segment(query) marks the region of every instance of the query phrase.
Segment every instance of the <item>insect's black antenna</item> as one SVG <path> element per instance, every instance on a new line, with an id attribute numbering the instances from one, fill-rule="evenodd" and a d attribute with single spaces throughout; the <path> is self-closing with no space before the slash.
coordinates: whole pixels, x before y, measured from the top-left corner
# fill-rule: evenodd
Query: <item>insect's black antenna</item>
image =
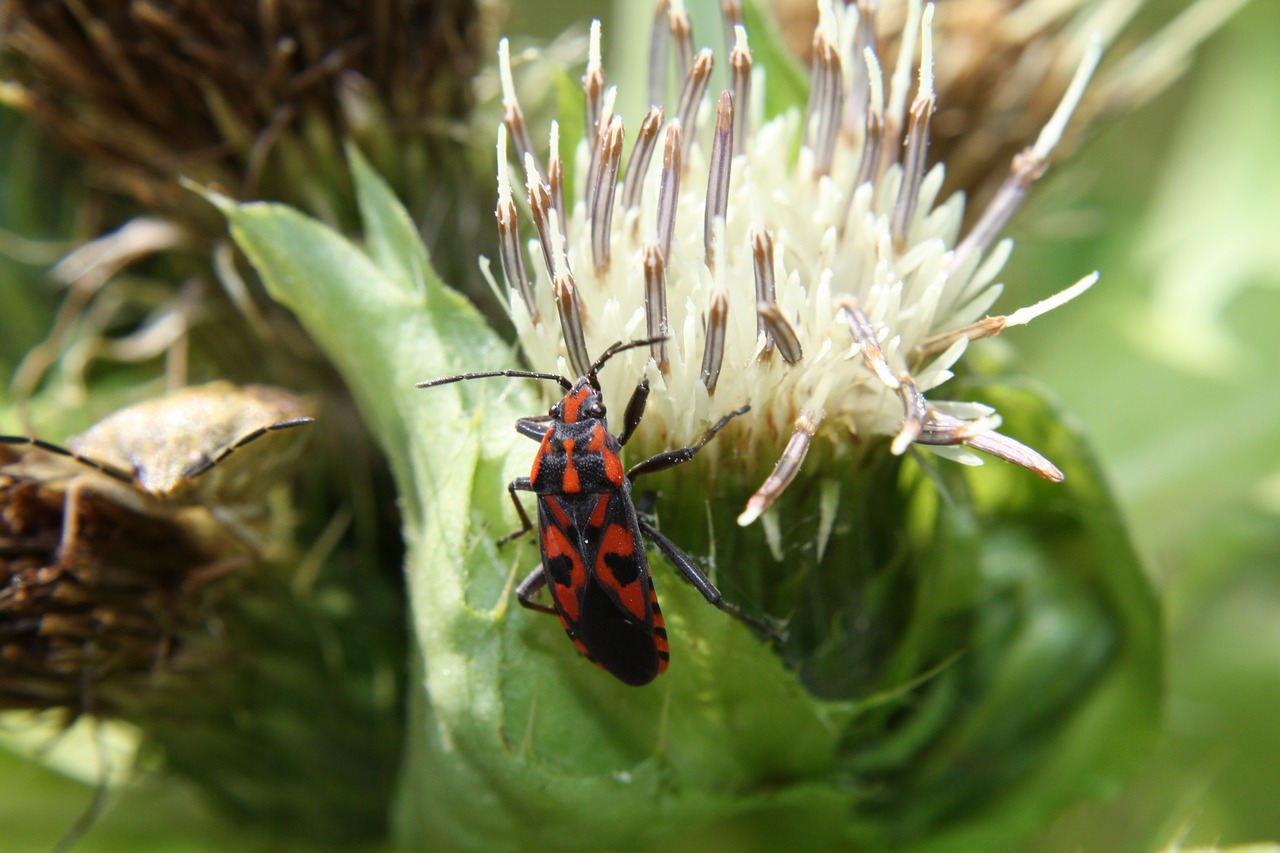
<path id="1" fill-rule="evenodd" d="M 632 340 L 624 343 L 620 341 L 614 343 L 604 350 L 592 365 L 586 375 L 594 387 L 599 388 L 596 378 L 599 371 L 610 358 L 619 353 L 631 349 L 651 345 L 668 339 L 667 334 L 655 337 Z"/>
<path id="2" fill-rule="evenodd" d="M 514 370 L 503 370 L 468 373 L 436 378 L 417 383 L 416 388 L 429 388 L 461 381 L 493 377 L 524 378 L 555 381 L 566 391 L 572 390 L 573 384 L 564 377 L 556 374 Z"/>
<path id="3" fill-rule="evenodd" d="M 232 444 L 226 447 L 215 457 L 206 459 L 185 473 L 185 478 L 193 479 L 205 473 L 216 465 L 220 463 L 237 450 L 271 432 L 312 424 L 316 419 L 306 416 L 302 416 L 285 420 L 257 429 L 242 437 Z"/>
<path id="4" fill-rule="evenodd" d="M 0 443 L 15 445 L 31 445 L 47 452 L 67 457 L 120 481 L 131 484 L 135 481 L 133 474 L 106 463 L 99 462 L 88 457 L 83 456 L 68 449 L 40 439 L 21 436 L 0 435 Z"/>

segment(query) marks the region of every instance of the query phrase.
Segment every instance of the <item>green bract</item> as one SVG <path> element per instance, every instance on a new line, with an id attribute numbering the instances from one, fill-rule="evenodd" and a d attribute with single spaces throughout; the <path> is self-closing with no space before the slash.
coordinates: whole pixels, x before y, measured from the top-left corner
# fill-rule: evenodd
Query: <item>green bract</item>
<path id="1" fill-rule="evenodd" d="M 672 636 L 672 668 L 657 683 L 639 691 L 618 683 L 576 655 L 555 620 L 513 606 L 512 583 L 535 566 L 536 551 L 520 544 L 498 551 L 493 540 L 516 525 L 504 484 L 527 471 L 536 448 L 513 431 L 514 420 L 544 408 L 528 382 L 495 380 L 421 391 L 414 382 L 452 372 L 513 366 L 513 354 L 473 307 L 434 277 L 409 218 L 357 152 L 350 153 L 364 220 L 364 247 L 285 207 L 216 200 L 274 297 L 291 308 L 343 373 L 394 468 L 403 506 L 413 624 L 420 654 L 398 809 L 399 841 L 411 850 L 662 849 L 715 836 L 719 849 L 995 849 L 1025 836 L 1074 799 L 1105 791 L 1142 751 L 1154 723 L 1161 674 L 1156 605 L 1086 448 L 1034 393 L 993 381 L 973 380 L 1019 435 L 1030 436 L 1069 473 L 1065 485 L 1047 484 L 1003 463 L 976 469 L 891 456 L 880 443 L 808 470 L 822 471 L 780 506 L 785 559 L 774 559 L 760 525 L 743 530 L 731 522 L 761 463 L 744 458 L 713 472 L 676 470 L 659 485 L 659 526 L 702 561 L 713 555 L 722 591 L 751 608 L 795 617 L 780 655 L 703 601 L 656 554 L 650 562 Z M 841 511 L 821 556 L 811 544 L 823 498 L 839 489 Z"/>

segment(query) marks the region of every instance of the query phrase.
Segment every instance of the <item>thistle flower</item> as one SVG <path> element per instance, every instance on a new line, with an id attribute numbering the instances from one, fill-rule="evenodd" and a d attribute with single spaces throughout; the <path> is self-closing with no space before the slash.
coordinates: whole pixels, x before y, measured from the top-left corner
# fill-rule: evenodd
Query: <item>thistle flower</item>
<path id="1" fill-rule="evenodd" d="M 1062 480 L 1061 471 L 1034 450 L 994 431 L 1000 420 L 989 406 L 925 398 L 949 378 L 970 341 L 990 337 L 1068 301 L 1097 280 L 1089 275 L 1051 299 L 1008 315 L 984 316 L 1002 291 L 993 281 L 1010 250 L 1008 242 L 991 246 L 1031 183 L 1040 176 L 1100 56 L 1100 44 L 1091 43 L 1064 98 L 1035 143 L 1017 156 L 1005 185 L 962 239 L 963 198 L 936 203 L 944 169 L 927 167 L 926 156 L 937 98 L 933 85 L 932 5 L 910 20 L 888 87 L 877 56 L 873 17 L 857 7 L 821 3 L 807 111 L 765 118 L 746 28 L 730 18 L 736 39 L 729 60 L 731 87 L 706 103 L 714 53 L 703 49 L 676 82 L 679 100 L 649 109 L 624 172 L 621 166 L 625 130 L 601 71 L 599 23 L 593 25 L 585 88 L 586 133 L 576 152 L 577 191 L 569 194 L 554 123 L 544 179 L 516 98 L 507 49 L 500 50 L 506 120 L 498 141 L 498 220 L 510 313 L 529 363 L 581 375 L 594 354 L 618 338 L 668 336 L 648 349 L 619 355 L 624 375 L 646 375 L 653 388 L 647 417 L 649 441 L 675 447 L 689 441 L 710 421 L 748 400 L 754 411 L 734 425 L 743 454 L 782 456 L 737 520 L 743 526 L 759 518 L 794 479 L 814 440 L 840 445 L 892 436 L 891 452 L 902 455 L 912 444 L 934 447 L 966 463 L 979 461 L 963 445 L 1017 463 L 1050 480 Z M 506 138 L 514 140 L 538 237 L 534 261 L 526 263 L 518 227 Z M 692 51 L 682 4 L 658 15 L 653 43 L 671 38 L 680 57 Z M 917 31 L 921 50 L 914 98 L 906 103 Z M 656 59 L 649 78 L 661 80 L 664 67 Z M 905 147 L 898 162 L 898 129 L 905 128 Z"/>

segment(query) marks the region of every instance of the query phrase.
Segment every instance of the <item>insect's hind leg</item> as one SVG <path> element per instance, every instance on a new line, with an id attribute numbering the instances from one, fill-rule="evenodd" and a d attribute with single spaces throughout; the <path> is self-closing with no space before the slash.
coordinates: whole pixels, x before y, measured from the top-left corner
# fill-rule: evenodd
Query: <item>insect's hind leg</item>
<path id="1" fill-rule="evenodd" d="M 556 615 L 556 611 L 553 607 L 539 603 L 533 599 L 538 591 L 547 585 L 547 574 L 544 566 L 540 564 L 537 568 L 522 580 L 515 590 L 517 600 L 521 606 L 531 610 Z"/>
<path id="2" fill-rule="evenodd" d="M 527 533 L 533 529 L 533 525 L 525 509 L 518 498 L 516 491 L 534 491 L 530 478 L 522 477 L 509 482 L 508 491 L 521 522 L 520 528 L 504 536 L 497 541 L 498 547 L 502 547 L 509 542 Z"/>
<path id="3" fill-rule="evenodd" d="M 682 549 L 643 519 L 639 519 L 639 524 L 643 533 L 651 539 L 676 567 L 683 576 L 703 595 L 707 602 L 762 634 L 775 644 L 781 644 L 785 638 L 764 621 L 745 613 L 736 606 L 724 600 L 722 595 L 706 575 Z"/>

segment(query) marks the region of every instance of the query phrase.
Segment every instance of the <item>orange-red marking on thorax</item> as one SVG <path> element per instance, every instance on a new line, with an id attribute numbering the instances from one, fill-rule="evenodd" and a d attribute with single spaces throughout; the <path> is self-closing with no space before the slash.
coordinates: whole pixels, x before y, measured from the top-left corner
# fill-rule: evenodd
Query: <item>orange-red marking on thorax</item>
<path id="1" fill-rule="evenodd" d="M 602 457 L 606 476 L 611 483 L 617 486 L 621 486 L 624 476 L 622 465 L 617 455 L 608 449 L 606 441 L 606 433 L 602 425 L 597 424 L 593 432 L 591 441 L 588 446 L 588 450 L 600 453 Z"/>
<path id="2" fill-rule="evenodd" d="M 533 484 L 537 483 L 543 458 L 551 452 L 551 440 L 554 432 L 554 428 L 549 428 L 544 435 L 540 447 L 539 452 L 535 455 L 531 470 L 530 479 Z"/>
<path id="3" fill-rule="evenodd" d="M 575 494 L 581 491 L 580 477 L 574 462 L 575 439 L 564 439 L 563 444 L 566 462 L 562 480 L 562 491 L 567 494 Z"/>

